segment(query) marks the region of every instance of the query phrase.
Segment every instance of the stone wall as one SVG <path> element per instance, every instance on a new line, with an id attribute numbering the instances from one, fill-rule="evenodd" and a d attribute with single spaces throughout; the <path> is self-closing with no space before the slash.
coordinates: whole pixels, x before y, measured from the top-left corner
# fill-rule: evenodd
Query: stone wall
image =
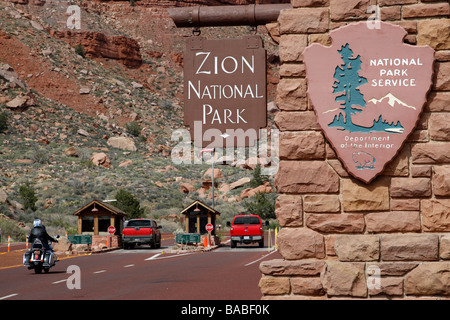
<path id="1" fill-rule="evenodd" d="M 259 285 L 264 299 L 401 298 L 409 299 L 424 298 L 450 298 L 450 5 L 446 0 L 292 0 L 293 10 L 283 10 L 278 19 L 280 67 L 280 81 L 277 93 L 277 103 L 280 110 L 275 120 L 280 131 L 280 167 L 274 181 L 279 194 L 276 203 L 276 216 L 282 228 L 278 235 L 278 247 L 283 259 L 265 261 L 259 266 L 262 273 Z M 307 85 L 301 53 L 305 47 L 314 42 L 330 45 L 328 31 L 351 22 L 367 20 L 371 14 L 366 12 L 369 5 L 378 5 L 381 11 L 381 20 L 402 26 L 408 33 L 405 42 L 415 45 L 430 45 L 436 52 L 434 83 L 418 126 L 392 163 L 371 184 L 365 184 L 349 176 L 317 124 L 316 117 L 307 97 Z"/>

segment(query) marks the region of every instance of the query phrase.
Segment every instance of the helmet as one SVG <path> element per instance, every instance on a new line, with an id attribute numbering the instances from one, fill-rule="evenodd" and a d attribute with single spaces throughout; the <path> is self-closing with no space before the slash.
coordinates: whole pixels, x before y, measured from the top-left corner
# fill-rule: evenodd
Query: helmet
<path id="1" fill-rule="evenodd" d="M 34 227 L 38 227 L 42 225 L 42 221 L 39 219 L 35 219 L 34 222 Z"/>

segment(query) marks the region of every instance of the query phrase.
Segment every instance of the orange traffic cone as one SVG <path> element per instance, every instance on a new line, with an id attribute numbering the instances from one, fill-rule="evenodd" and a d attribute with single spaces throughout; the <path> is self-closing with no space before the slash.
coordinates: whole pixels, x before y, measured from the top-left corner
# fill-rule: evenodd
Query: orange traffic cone
<path id="1" fill-rule="evenodd" d="M 205 233 L 204 240 L 204 247 L 206 248 L 208 245 L 207 235 Z"/>

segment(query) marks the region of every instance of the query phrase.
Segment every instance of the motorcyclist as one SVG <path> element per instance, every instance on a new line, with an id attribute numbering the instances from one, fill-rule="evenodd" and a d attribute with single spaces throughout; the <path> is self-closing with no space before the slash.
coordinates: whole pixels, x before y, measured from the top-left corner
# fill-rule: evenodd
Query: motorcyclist
<path id="1" fill-rule="evenodd" d="M 48 234 L 45 227 L 40 219 L 35 219 L 33 224 L 34 226 L 31 230 L 29 238 L 29 242 L 33 244 L 36 239 L 39 239 L 42 243 L 45 249 L 51 251 L 52 253 L 52 248 L 50 247 L 48 243 L 49 241 L 58 243 L 57 242 L 59 241 L 48 235 Z"/>

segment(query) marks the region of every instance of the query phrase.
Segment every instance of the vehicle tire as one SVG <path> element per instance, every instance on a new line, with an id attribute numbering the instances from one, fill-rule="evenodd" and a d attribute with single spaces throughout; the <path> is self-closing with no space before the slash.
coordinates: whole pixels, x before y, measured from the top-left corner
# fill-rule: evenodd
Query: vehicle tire
<path id="1" fill-rule="evenodd" d="M 236 243 L 237 245 L 236 241 L 231 240 L 230 244 L 231 248 L 236 248 Z"/>
<path id="2" fill-rule="evenodd" d="M 49 273 L 50 268 L 44 268 L 44 273 Z"/>
<path id="3" fill-rule="evenodd" d="M 36 267 L 34 268 L 35 274 L 41 274 L 42 272 L 42 268 L 40 267 Z"/>
<path id="4" fill-rule="evenodd" d="M 151 241 L 150 246 L 153 250 L 154 249 L 156 248 L 156 240 L 152 242 Z"/>
<path id="5" fill-rule="evenodd" d="M 259 241 L 259 248 L 263 248 L 264 246 L 264 240 L 260 240 L 262 241 Z"/>

